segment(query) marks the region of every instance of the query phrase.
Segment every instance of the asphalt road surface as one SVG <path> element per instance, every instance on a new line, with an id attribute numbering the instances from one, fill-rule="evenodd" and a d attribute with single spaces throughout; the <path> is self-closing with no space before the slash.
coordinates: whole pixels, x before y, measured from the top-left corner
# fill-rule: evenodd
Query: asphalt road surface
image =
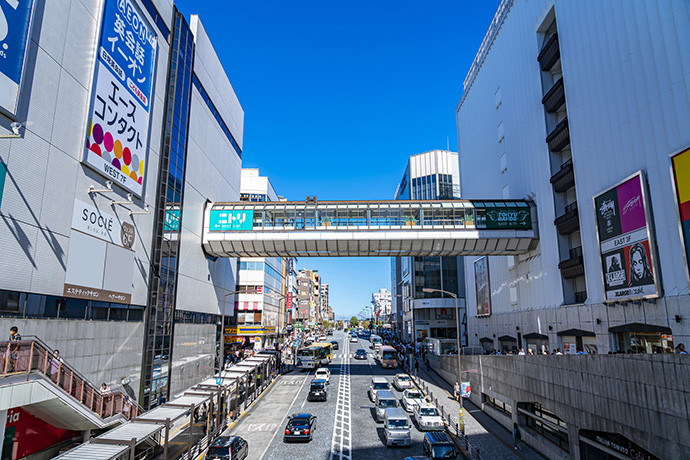
<path id="1" fill-rule="evenodd" d="M 310 402 L 306 400 L 313 372 L 297 370 L 278 378 L 249 411 L 233 426 L 226 431 L 223 435 L 238 435 L 249 441 L 249 460 L 275 460 L 296 459 L 313 460 L 400 459 L 408 456 L 423 455 L 422 445 L 423 433 L 419 432 L 413 422 L 411 431 L 412 447 L 387 448 L 384 441 L 383 424 L 375 422 L 373 411 L 374 407 L 367 393 L 372 376 L 384 376 L 391 382 L 397 371 L 383 368 L 375 361 L 370 341 L 361 339 L 355 344 L 350 342 L 343 332 L 335 332 L 333 339 L 339 341 L 339 350 L 334 350 L 334 360 L 328 367 L 332 371 L 327 402 Z M 295 413 L 310 413 L 318 416 L 313 441 L 306 443 L 283 443 L 283 435 L 288 415 Z M 354 353 L 357 348 L 365 348 L 369 354 L 367 360 L 354 360 Z M 399 400 L 403 394 L 392 389 Z"/>

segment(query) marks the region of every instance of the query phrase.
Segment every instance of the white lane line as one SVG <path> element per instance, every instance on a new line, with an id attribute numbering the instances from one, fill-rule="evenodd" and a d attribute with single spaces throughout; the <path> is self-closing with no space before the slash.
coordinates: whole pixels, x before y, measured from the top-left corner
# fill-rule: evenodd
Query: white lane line
<path id="1" fill-rule="evenodd" d="M 350 361 L 344 359 L 341 363 L 339 385 L 331 448 L 330 460 L 345 460 L 351 460 L 351 423 L 350 410 L 351 406 L 350 395 Z"/>
<path id="2" fill-rule="evenodd" d="M 291 411 L 291 410 L 295 403 L 304 385 L 307 380 L 308 374 L 304 380 L 293 400 L 292 404 L 289 406 L 288 410 L 281 420 L 280 424 L 278 424 L 278 429 L 274 433 L 269 443 L 267 443 L 266 447 L 259 458 L 263 459 L 267 451 L 273 442 L 278 432 L 282 431 L 285 419 Z"/>

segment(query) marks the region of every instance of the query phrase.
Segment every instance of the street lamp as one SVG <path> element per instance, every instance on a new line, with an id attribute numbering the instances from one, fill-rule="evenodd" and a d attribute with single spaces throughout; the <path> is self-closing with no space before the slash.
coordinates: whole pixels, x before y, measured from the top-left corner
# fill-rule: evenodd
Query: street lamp
<path id="1" fill-rule="evenodd" d="M 428 293 L 438 292 L 449 295 L 455 299 L 456 313 L 456 326 L 457 330 L 456 335 L 457 358 L 458 372 L 458 384 L 461 385 L 462 379 L 461 360 L 460 337 L 459 313 L 458 298 L 457 294 L 443 290 L 428 288 L 422 288 L 423 292 Z M 460 425 L 464 432 L 464 419 L 463 408 L 462 395 L 459 395 L 459 402 L 460 406 L 459 415 L 459 419 Z"/>

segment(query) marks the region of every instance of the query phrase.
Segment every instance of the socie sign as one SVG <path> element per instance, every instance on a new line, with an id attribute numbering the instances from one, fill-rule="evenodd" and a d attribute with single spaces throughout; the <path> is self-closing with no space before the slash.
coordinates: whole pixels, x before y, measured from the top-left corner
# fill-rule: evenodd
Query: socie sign
<path id="1" fill-rule="evenodd" d="M 72 228 L 81 232 L 105 241 L 109 242 L 127 249 L 133 250 L 135 241 L 135 229 L 133 225 L 127 222 L 122 222 L 112 215 L 104 212 L 92 205 L 86 203 L 79 200 L 75 200 L 72 224 Z"/>
<path id="2" fill-rule="evenodd" d="M 15 115 L 21 86 L 21 82 L 24 69 L 35 0 L 5 0 L 0 2 L 0 108 L 5 112 L 11 115 Z"/>
<path id="3" fill-rule="evenodd" d="M 620 183 L 594 197 L 594 204 L 597 217 L 597 234 L 599 243 L 606 301 L 622 301 L 636 299 L 657 297 L 659 292 L 657 277 L 655 246 L 651 238 L 646 191 L 643 172 L 639 171 Z"/>
<path id="4" fill-rule="evenodd" d="M 138 196 L 142 196 L 143 182 L 147 166 L 150 108 L 155 70 L 157 43 L 156 34 L 134 3 L 130 0 L 105 0 L 93 82 L 87 127 L 85 151 L 83 162 L 122 187 Z"/>

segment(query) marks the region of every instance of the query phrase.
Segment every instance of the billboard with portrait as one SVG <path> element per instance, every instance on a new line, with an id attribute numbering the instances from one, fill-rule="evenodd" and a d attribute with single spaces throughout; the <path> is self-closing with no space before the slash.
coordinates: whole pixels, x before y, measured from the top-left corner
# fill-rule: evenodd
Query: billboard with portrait
<path id="1" fill-rule="evenodd" d="M 477 316 L 487 316 L 491 314 L 491 301 L 488 262 L 488 257 L 484 256 L 474 261 L 475 286 L 476 290 L 476 296 Z"/>
<path id="2" fill-rule="evenodd" d="M 649 209 L 647 198 L 645 177 L 643 172 L 639 171 L 618 184 L 594 197 L 594 204 L 597 217 L 596 223 L 605 293 L 606 302 L 633 300 L 658 297 L 660 292 L 656 263 L 656 249 L 653 243 Z"/>
<path id="3" fill-rule="evenodd" d="M 679 223 L 679 228 L 685 257 L 686 267 L 686 276 L 690 286 L 690 148 L 670 156 L 671 164 L 672 182 L 674 187 Z"/>
<path id="4" fill-rule="evenodd" d="M 150 105 L 153 98 L 153 84 L 155 73 L 157 38 L 155 33 L 132 0 L 105 0 L 103 10 L 87 125 L 83 162 L 128 191 L 141 198 L 146 167 L 149 132 Z"/>
<path id="5" fill-rule="evenodd" d="M 24 72 L 35 1 L 31 0 L 10 0 L 0 2 L 0 110 L 11 116 L 16 116 L 22 79 Z"/>

